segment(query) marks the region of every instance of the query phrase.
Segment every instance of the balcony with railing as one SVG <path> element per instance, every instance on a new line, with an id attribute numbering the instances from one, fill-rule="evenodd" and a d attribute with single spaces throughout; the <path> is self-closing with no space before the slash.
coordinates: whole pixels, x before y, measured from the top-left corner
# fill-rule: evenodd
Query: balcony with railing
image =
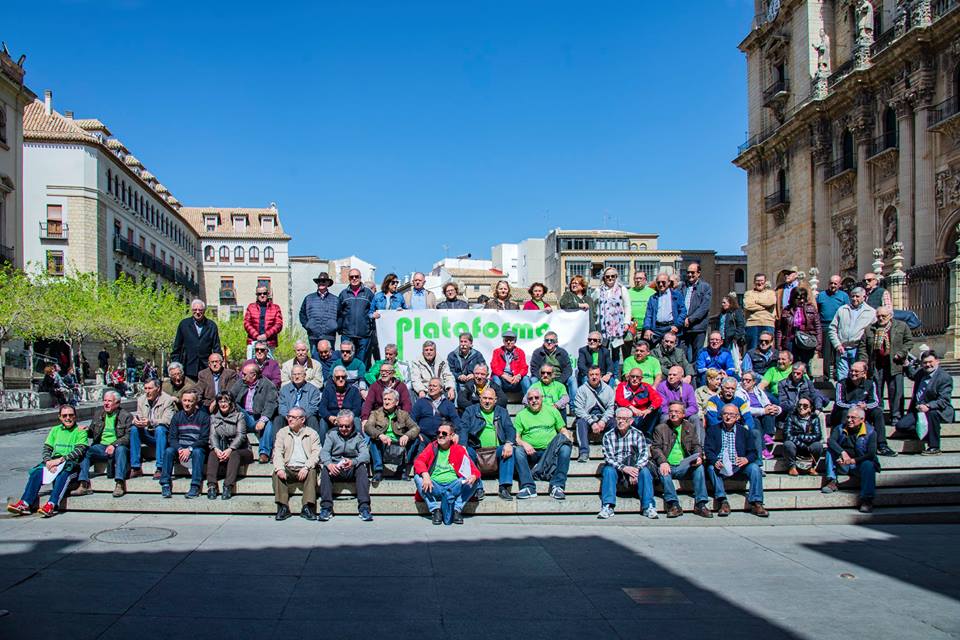
<path id="1" fill-rule="evenodd" d="M 41 240 L 64 240 L 68 239 L 68 224 L 57 221 L 48 221 L 44 222 L 40 221 L 39 224 Z"/>
<path id="2" fill-rule="evenodd" d="M 773 106 L 785 100 L 789 94 L 789 81 L 786 79 L 780 79 L 775 82 L 763 92 L 763 104 L 767 107 Z"/>
<path id="3" fill-rule="evenodd" d="M 174 267 L 170 266 L 141 248 L 131 243 L 121 236 L 114 235 L 114 248 L 115 252 L 124 254 L 131 258 L 134 262 L 138 262 L 145 268 L 150 270 L 171 282 L 181 286 L 195 294 L 199 293 L 199 285 L 193 280 L 187 277 L 185 273 L 176 271 Z"/>
<path id="4" fill-rule="evenodd" d="M 895 131 L 888 131 L 868 142 L 867 156 L 871 160 L 889 151 L 898 149 L 898 139 Z"/>
<path id="5" fill-rule="evenodd" d="M 828 78 L 828 87 L 832 87 L 840 81 L 844 77 L 850 73 L 854 68 L 855 60 L 852 58 L 837 67 Z"/>
<path id="6" fill-rule="evenodd" d="M 827 165 L 825 172 L 825 180 L 828 181 L 850 171 L 856 171 L 856 165 L 852 157 L 843 157 Z"/>
<path id="7" fill-rule="evenodd" d="M 939 19 L 948 13 L 960 6 L 960 0 L 934 0 L 931 4 L 931 9 L 932 19 L 935 20 Z"/>
<path id="8" fill-rule="evenodd" d="M 960 101 L 957 96 L 952 96 L 931 108 L 928 117 L 928 128 L 932 129 L 936 131 L 945 123 L 953 119 L 960 111 Z"/>
<path id="9" fill-rule="evenodd" d="M 876 56 L 888 47 L 896 38 L 896 32 L 895 28 L 890 28 L 875 38 L 874 42 L 871 46 L 870 52 L 871 56 Z"/>
<path id="10" fill-rule="evenodd" d="M 790 202 L 789 189 L 785 189 L 776 192 L 765 197 L 764 202 L 766 212 L 771 213 L 783 210 L 789 207 Z"/>

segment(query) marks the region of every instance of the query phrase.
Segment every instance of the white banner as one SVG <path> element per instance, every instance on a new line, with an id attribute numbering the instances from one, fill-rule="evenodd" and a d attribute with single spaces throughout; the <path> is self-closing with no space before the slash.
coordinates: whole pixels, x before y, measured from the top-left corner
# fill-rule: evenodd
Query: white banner
<path id="1" fill-rule="evenodd" d="M 579 349 L 587 344 L 589 313 L 577 311 L 556 311 L 549 313 L 534 311 L 502 311 L 481 309 L 449 310 L 430 310 L 381 311 L 376 326 L 381 353 L 387 344 L 393 343 L 398 346 L 398 358 L 402 361 L 414 361 L 422 355 L 422 344 L 430 339 L 437 344 L 437 356 L 443 358 L 459 347 L 459 335 L 467 331 L 474 336 L 474 348 L 481 352 L 489 365 L 494 349 L 502 346 L 502 333 L 510 329 L 516 332 L 518 345 L 527 355 L 528 361 L 533 351 L 542 345 L 544 334 L 552 330 L 557 334 L 559 343 L 575 361 Z"/>

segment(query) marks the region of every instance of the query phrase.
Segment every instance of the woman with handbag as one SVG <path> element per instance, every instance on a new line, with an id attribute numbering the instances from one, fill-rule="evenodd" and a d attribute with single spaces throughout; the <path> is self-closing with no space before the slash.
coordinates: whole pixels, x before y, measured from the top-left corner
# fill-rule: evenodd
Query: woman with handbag
<path id="1" fill-rule="evenodd" d="M 480 395 L 480 402 L 467 408 L 461 418 L 461 431 L 458 435 L 459 442 L 467 447 L 468 454 L 484 475 L 498 473 L 499 487 L 498 496 L 504 500 L 514 500 L 511 492 L 515 467 L 513 452 L 516 433 L 508 412 L 505 408 L 497 405 L 495 389 L 488 385 Z"/>
<path id="2" fill-rule="evenodd" d="M 808 289 L 803 285 L 799 285 L 791 291 L 788 306 L 784 308 L 777 323 L 775 340 L 778 350 L 790 351 L 794 357 L 794 362 L 803 362 L 809 371 L 810 358 L 822 352 L 822 335 L 820 315 L 815 304 L 811 298 Z"/>
<path id="3" fill-rule="evenodd" d="M 206 472 L 208 487 L 207 498 L 214 501 L 218 494 L 217 480 L 219 473 L 225 469 L 225 477 L 221 498 L 228 501 L 234 493 L 240 466 L 252 464 L 254 457 L 249 445 L 246 423 L 243 413 L 238 410 L 230 392 L 221 392 L 216 397 L 217 409 L 211 417 L 209 444 L 209 453 L 207 459 Z"/>

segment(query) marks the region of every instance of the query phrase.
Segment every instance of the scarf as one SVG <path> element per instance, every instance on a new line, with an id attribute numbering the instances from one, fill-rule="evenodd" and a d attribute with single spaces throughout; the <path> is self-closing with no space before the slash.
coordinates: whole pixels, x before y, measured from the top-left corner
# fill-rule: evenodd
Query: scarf
<path id="1" fill-rule="evenodd" d="M 626 330 L 625 313 L 623 304 L 621 284 L 617 282 L 613 287 L 609 287 L 604 284 L 599 289 L 599 311 L 601 320 L 599 329 L 604 338 L 608 340 L 621 340 Z"/>
<path id="2" fill-rule="evenodd" d="M 888 354 L 891 347 L 890 332 L 892 325 L 892 323 L 885 325 L 876 325 L 876 328 L 873 341 L 873 351 L 879 355 L 884 356 Z"/>
<path id="3" fill-rule="evenodd" d="M 792 316 L 792 321 L 794 329 L 802 329 L 804 324 L 805 316 L 803 306 L 799 306 L 794 309 Z"/>

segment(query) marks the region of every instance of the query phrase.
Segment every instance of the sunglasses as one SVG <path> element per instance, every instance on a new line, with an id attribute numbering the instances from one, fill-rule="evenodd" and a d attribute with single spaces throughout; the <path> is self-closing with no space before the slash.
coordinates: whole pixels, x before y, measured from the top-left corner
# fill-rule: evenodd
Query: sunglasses
<path id="1" fill-rule="evenodd" d="M 59 416 L 63 419 L 69 418 L 72 419 L 76 419 L 76 414 L 70 413 L 72 414 L 62 414 Z"/>
<path id="2" fill-rule="evenodd" d="M 352 349 L 341 349 L 340 352 L 344 354 L 351 354 L 353 353 Z"/>
<path id="3" fill-rule="evenodd" d="M 603 276 L 603 279 L 614 279 L 618 276 L 612 275 L 607 275 Z"/>
<path id="4" fill-rule="evenodd" d="M 269 295 L 268 292 L 259 292 L 255 295 L 260 296 L 267 296 Z"/>
<path id="5" fill-rule="evenodd" d="M 351 275 L 350 274 L 349 279 L 360 279 L 361 276 L 357 275 Z"/>
<path id="6" fill-rule="evenodd" d="M 760 344 L 768 344 L 772 343 L 772 340 L 759 340 Z"/>
<path id="7" fill-rule="evenodd" d="M 334 375 L 333 378 L 336 379 L 343 380 L 347 378 L 347 376 L 343 375 Z"/>
<path id="8" fill-rule="evenodd" d="M 438 438 L 444 437 L 448 437 L 452 435 L 452 432 L 440 431 L 438 431 L 438 435 L 437 433 Z"/>
<path id="9" fill-rule="evenodd" d="M 686 274 L 689 275 L 695 275 L 699 272 L 695 271 L 686 271 Z"/>
<path id="10" fill-rule="evenodd" d="M 588 338 L 587 342 L 601 342 L 601 339 L 593 338 Z"/>
<path id="11" fill-rule="evenodd" d="M 549 344 L 554 344 L 558 342 L 556 339 L 546 339 L 545 338 L 544 343 Z"/>

